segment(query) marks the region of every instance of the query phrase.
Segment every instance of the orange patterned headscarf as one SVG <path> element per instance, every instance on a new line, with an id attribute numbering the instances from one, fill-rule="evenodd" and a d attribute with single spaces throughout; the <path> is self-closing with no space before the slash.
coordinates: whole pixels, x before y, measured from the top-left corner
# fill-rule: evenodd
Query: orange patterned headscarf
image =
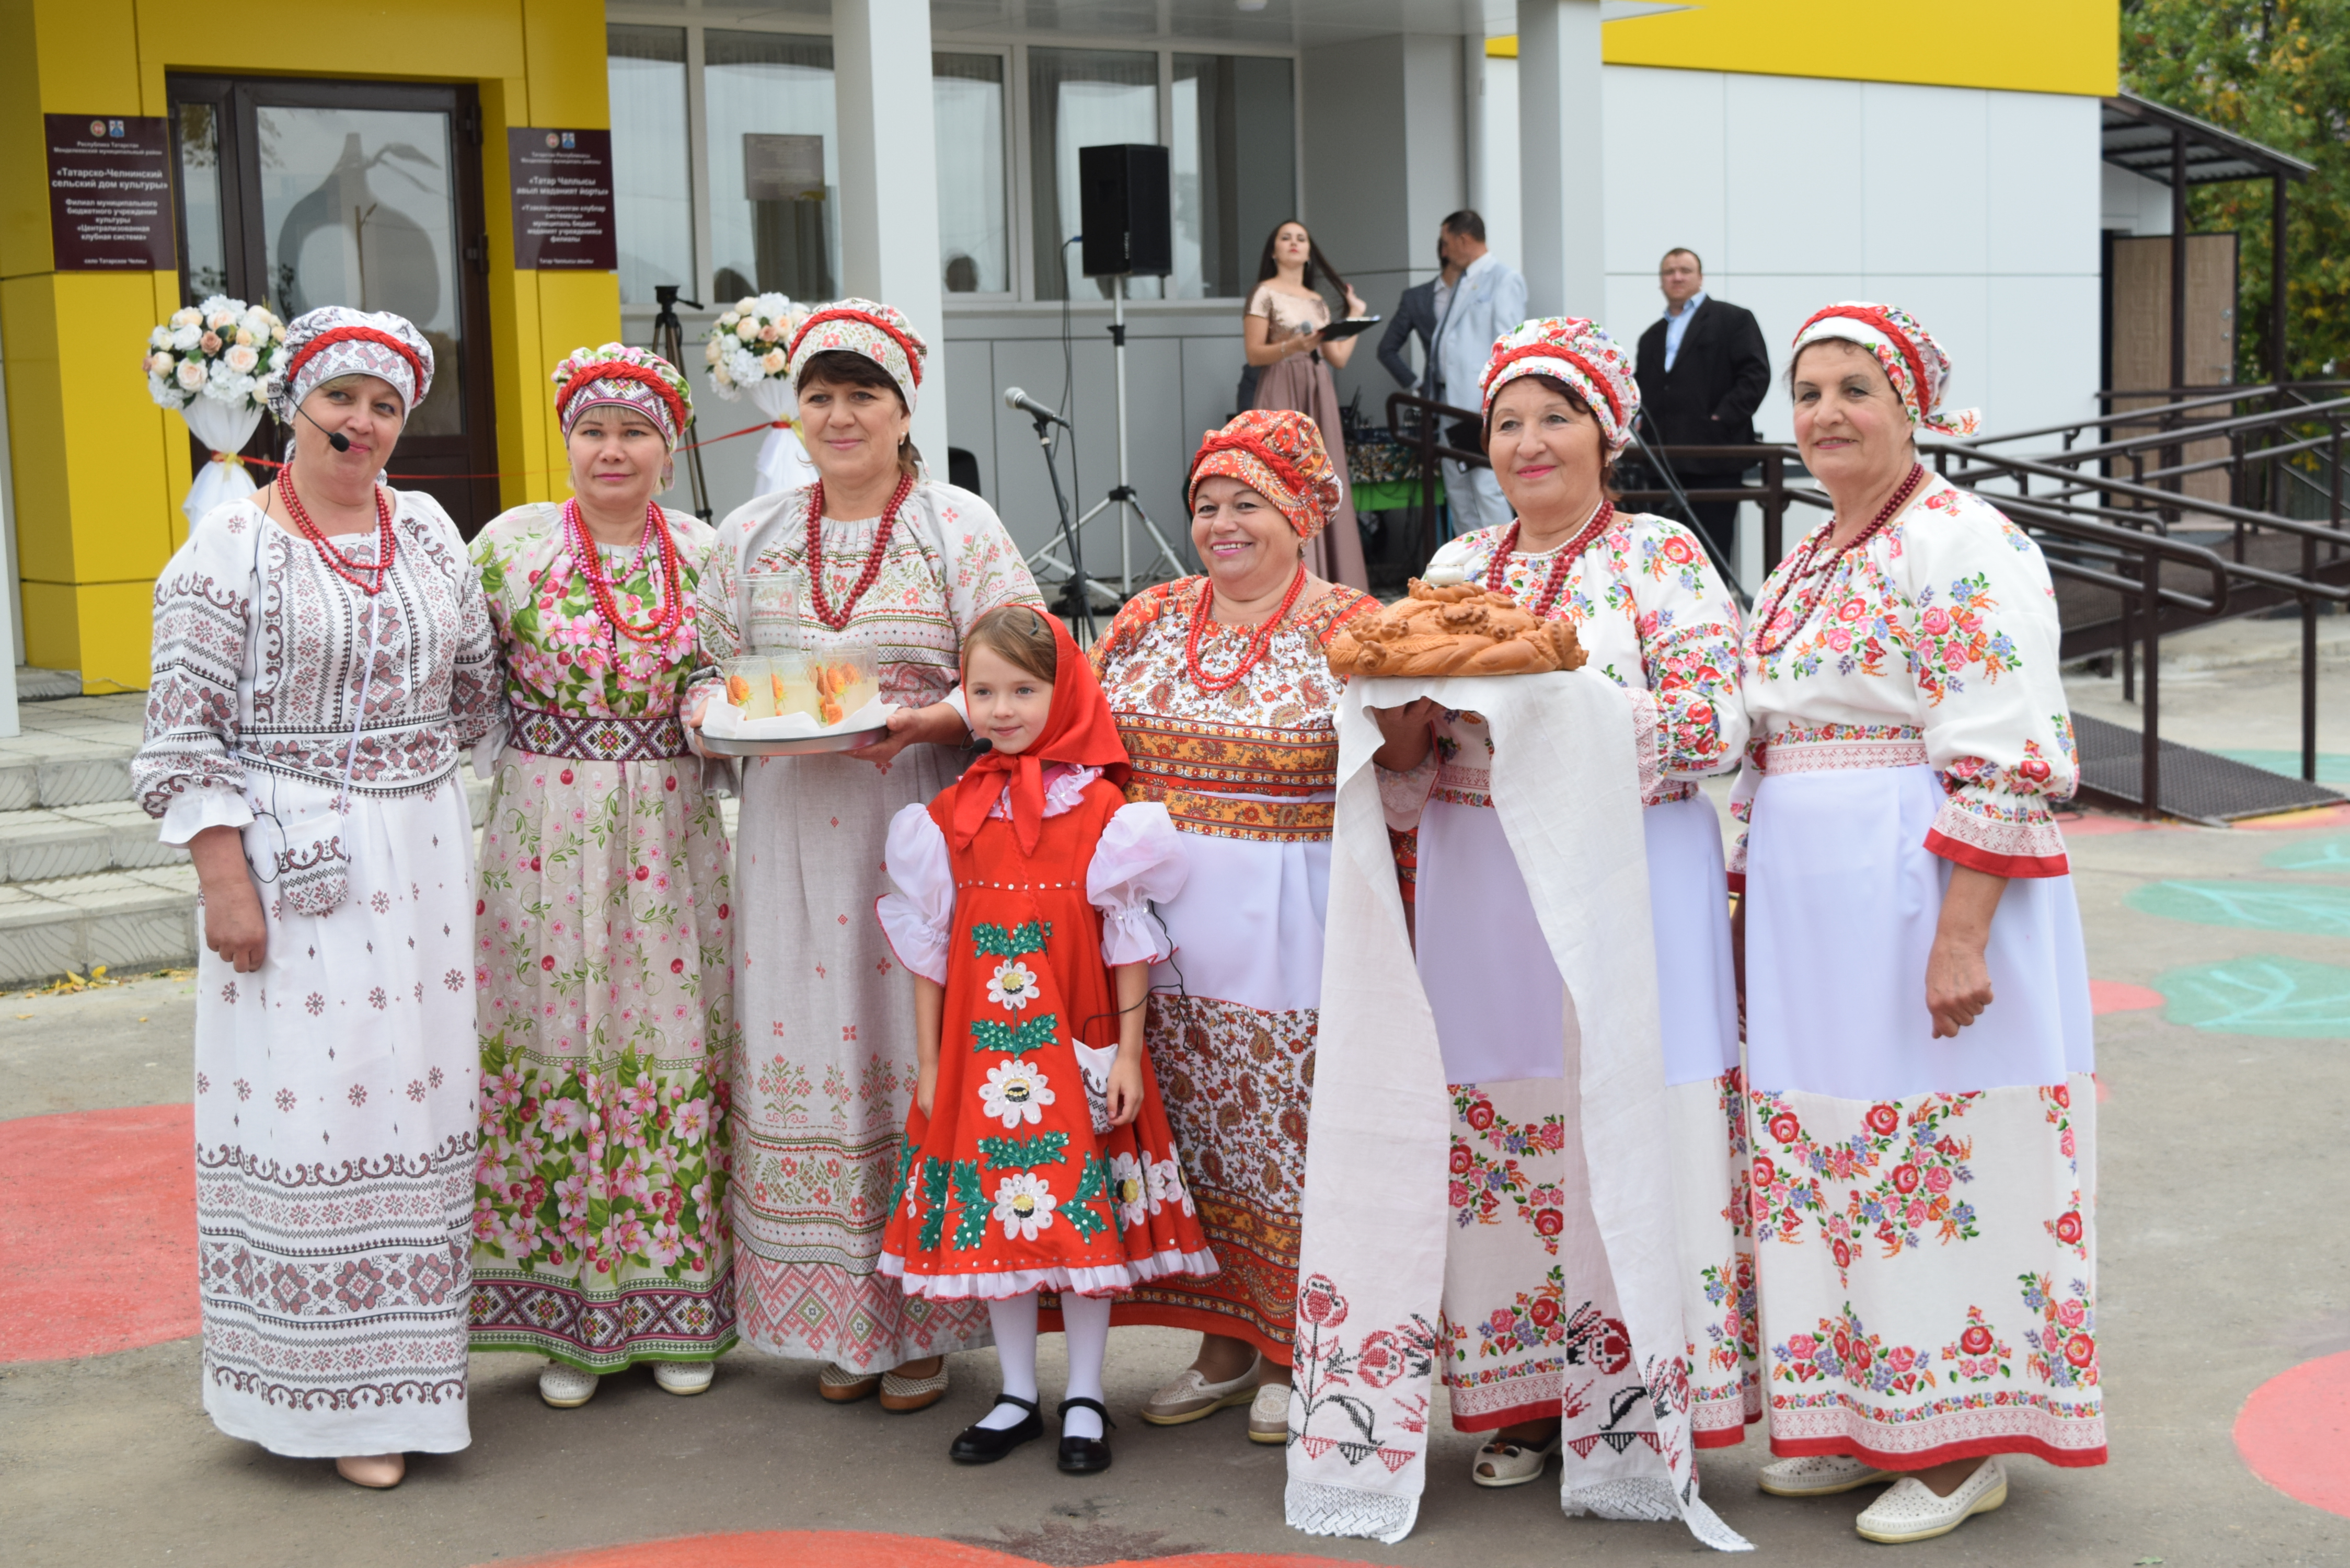
<path id="1" fill-rule="evenodd" d="M 1195 501 L 1200 482 L 1211 474 L 1231 477 L 1257 492 L 1280 511 L 1301 539 L 1310 539 L 1326 526 L 1339 506 L 1344 493 L 1315 421 L 1297 410 L 1267 409 L 1242 412 L 1219 431 L 1207 434 L 1193 459 L 1186 486 L 1187 505 Z"/>

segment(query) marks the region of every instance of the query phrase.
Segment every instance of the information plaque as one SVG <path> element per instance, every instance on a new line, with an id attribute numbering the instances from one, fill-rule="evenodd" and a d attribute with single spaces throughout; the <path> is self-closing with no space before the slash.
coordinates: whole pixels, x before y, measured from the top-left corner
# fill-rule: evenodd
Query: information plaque
<path id="1" fill-rule="evenodd" d="M 617 270 L 618 254 L 613 202 L 610 131 L 604 130 L 559 130 L 515 127 L 508 131 L 515 267 L 526 270 Z"/>
<path id="2" fill-rule="evenodd" d="M 49 114 L 45 116 L 54 268 L 58 271 L 135 270 L 165 272 L 176 268 L 167 120 L 163 118 Z"/>

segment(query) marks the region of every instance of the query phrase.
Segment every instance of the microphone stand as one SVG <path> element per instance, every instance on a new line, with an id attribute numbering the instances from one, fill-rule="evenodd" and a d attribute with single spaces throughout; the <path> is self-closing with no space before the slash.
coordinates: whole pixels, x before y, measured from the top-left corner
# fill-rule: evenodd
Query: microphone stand
<path id="1" fill-rule="evenodd" d="M 683 374 L 684 363 L 681 344 L 681 323 L 675 307 L 680 301 L 681 285 L 658 285 L 654 289 L 659 308 L 654 323 L 655 350 Z M 708 524 L 713 517 L 699 443 L 687 447 L 688 473 L 695 516 Z M 697 309 L 704 308 L 699 302 L 685 300 L 686 305 Z"/>
<path id="2" fill-rule="evenodd" d="M 1648 468 L 1659 477 L 1689 523 L 1691 530 L 1743 610 L 1752 607 L 1752 596 L 1743 588 L 1731 564 L 1725 559 L 1699 522 L 1682 484 L 1665 458 L 1641 437 L 1638 427 L 1650 421 L 1648 411 L 1644 407 L 1638 410 L 1631 437 L 1633 447 Z"/>
<path id="3" fill-rule="evenodd" d="M 1097 639 L 1087 580 L 1083 567 L 1080 536 L 1071 521 L 1069 506 L 1060 481 L 1054 452 L 1052 422 L 1045 414 L 1030 414 L 1051 481 L 1057 514 L 1059 533 L 1069 556 L 1069 572 L 1063 597 L 1063 613 L 1072 625 L 1081 647 L 1088 647 Z"/>

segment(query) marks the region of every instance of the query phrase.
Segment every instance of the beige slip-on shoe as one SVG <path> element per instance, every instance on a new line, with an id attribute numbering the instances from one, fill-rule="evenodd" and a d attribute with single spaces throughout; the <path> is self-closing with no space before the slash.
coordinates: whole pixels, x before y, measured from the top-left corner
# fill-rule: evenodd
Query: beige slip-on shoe
<path id="1" fill-rule="evenodd" d="M 879 1403 L 882 1408 L 892 1413 L 910 1413 L 930 1407 L 941 1400 L 949 1386 L 949 1374 L 942 1359 L 939 1371 L 926 1377 L 908 1377 L 894 1370 L 882 1374 L 879 1386 Z"/>
<path id="2" fill-rule="evenodd" d="M 1253 1403 L 1260 1361 L 1232 1380 L 1211 1383 L 1195 1367 L 1189 1367 L 1153 1395 L 1140 1411 L 1140 1417 L 1149 1424 L 1172 1426 L 1194 1422 L 1226 1408 Z"/>
<path id="3" fill-rule="evenodd" d="M 826 1401 L 839 1404 L 857 1402 L 875 1393 L 881 1384 L 880 1374 L 863 1373 L 829 1362 L 820 1369 L 817 1393 Z"/>
<path id="4" fill-rule="evenodd" d="M 1544 1443 L 1527 1443 L 1498 1438 L 1482 1446 L 1475 1457 L 1471 1479 L 1477 1486 L 1487 1488 L 1509 1488 L 1529 1483 L 1542 1477 L 1549 1458 L 1561 1451 L 1563 1432 L 1555 1432 Z"/>
<path id="5" fill-rule="evenodd" d="M 1856 1530 L 1865 1539 L 1882 1543 L 1907 1543 L 1936 1538 L 1952 1532 L 1972 1515 L 1997 1510 L 2007 1499 L 2007 1481 L 2000 1459 L 1991 1456 L 1947 1497 L 1939 1497 L 1916 1477 L 1903 1477 L 1857 1517 Z"/>
<path id="6" fill-rule="evenodd" d="M 567 1364 L 551 1360 L 539 1375 L 538 1390 L 544 1402 L 552 1407 L 565 1409 L 579 1407 L 592 1399 L 600 1386 L 600 1376 Z"/>
<path id="7" fill-rule="evenodd" d="M 1846 1492 L 1873 1483 L 1888 1482 L 1898 1478 L 1895 1473 L 1878 1469 L 1858 1459 L 1841 1456 L 1808 1456 L 1776 1460 L 1762 1467 L 1758 1476 L 1762 1490 L 1773 1495 L 1794 1498 L 1827 1496 Z"/>
<path id="8" fill-rule="evenodd" d="M 714 1362 L 678 1363 L 655 1363 L 653 1378 L 660 1388 L 673 1395 L 688 1397 L 703 1393 L 711 1387 L 714 1379 Z"/>
<path id="9" fill-rule="evenodd" d="M 1292 1387 L 1287 1383 L 1269 1383 L 1258 1386 L 1250 1406 L 1247 1434 L 1252 1442 L 1265 1444 L 1286 1444 L 1289 1433 L 1288 1421 Z"/>

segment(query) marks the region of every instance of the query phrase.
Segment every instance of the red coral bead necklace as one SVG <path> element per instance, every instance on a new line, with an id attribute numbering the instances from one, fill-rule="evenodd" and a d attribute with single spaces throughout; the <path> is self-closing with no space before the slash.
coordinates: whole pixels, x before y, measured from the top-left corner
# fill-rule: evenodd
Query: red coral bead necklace
<path id="1" fill-rule="evenodd" d="M 1591 518 L 1575 536 L 1556 550 L 1543 586 L 1532 605 L 1525 607 L 1538 620 L 1547 618 L 1558 597 L 1574 564 L 1585 549 L 1604 532 L 1615 515 L 1612 503 L 1604 497 Z M 1522 524 L 1514 519 L 1488 566 L 1485 586 L 1490 592 L 1506 592 L 1506 567 L 1513 555 L 1516 553 Z"/>
<path id="2" fill-rule="evenodd" d="M 878 578 L 885 562 L 897 514 L 914 485 L 912 475 L 901 475 L 883 513 L 868 556 L 856 582 L 837 609 L 827 602 L 823 576 L 821 524 L 825 512 L 825 487 L 820 478 L 811 488 L 806 513 L 806 557 L 811 605 L 817 618 L 835 632 L 845 628 L 858 601 Z"/>
<path id="3" fill-rule="evenodd" d="M 640 643 L 665 642 L 682 620 L 683 604 L 677 547 L 654 503 L 647 504 L 645 530 L 638 547 L 635 564 L 641 565 L 647 551 L 658 545 L 661 565 L 660 601 L 652 621 L 641 627 L 626 619 L 617 606 L 612 582 L 602 563 L 600 552 L 575 497 L 565 504 L 562 514 L 570 553 L 587 579 L 598 613 L 613 630 Z"/>
<path id="4" fill-rule="evenodd" d="M 1810 535 L 1801 556 L 1782 580 L 1779 591 L 1752 622 L 1755 652 L 1762 657 L 1778 653 L 1809 620 L 1827 589 L 1836 564 L 1876 535 L 1904 507 L 1926 478 L 1927 470 L 1914 462 L 1906 478 L 1864 529 L 1824 560 L 1819 558 L 1823 543 L 1834 534 L 1834 520 Z M 1771 628 L 1791 588 L 1801 582 L 1808 585 L 1787 625 L 1786 632 L 1775 642 L 1771 640 Z"/>
<path id="5" fill-rule="evenodd" d="M 1201 645 L 1211 622 L 1215 590 L 1212 582 L 1203 577 L 1194 609 L 1186 646 L 1186 663 L 1191 679 L 1201 691 L 1213 695 L 1235 688 L 1263 658 L 1272 639 L 1301 596 L 1308 575 L 1302 562 L 1279 607 L 1251 631 L 1243 656 L 1232 670 L 1221 675 L 1211 675 L 1201 663 Z"/>
<path id="6" fill-rule="evenodd" d="M 315 524 L 302 504 L 288 469 L 273 483 L 298 533 L 312 545 L 330 569 L 370 597 L 377 596 L 385 585 L 394 557 L 396 541 L 387 493 L 381 485 L 372 486 L 378 518 L 376 563 L 364 563 L 343 554 Z"/>

